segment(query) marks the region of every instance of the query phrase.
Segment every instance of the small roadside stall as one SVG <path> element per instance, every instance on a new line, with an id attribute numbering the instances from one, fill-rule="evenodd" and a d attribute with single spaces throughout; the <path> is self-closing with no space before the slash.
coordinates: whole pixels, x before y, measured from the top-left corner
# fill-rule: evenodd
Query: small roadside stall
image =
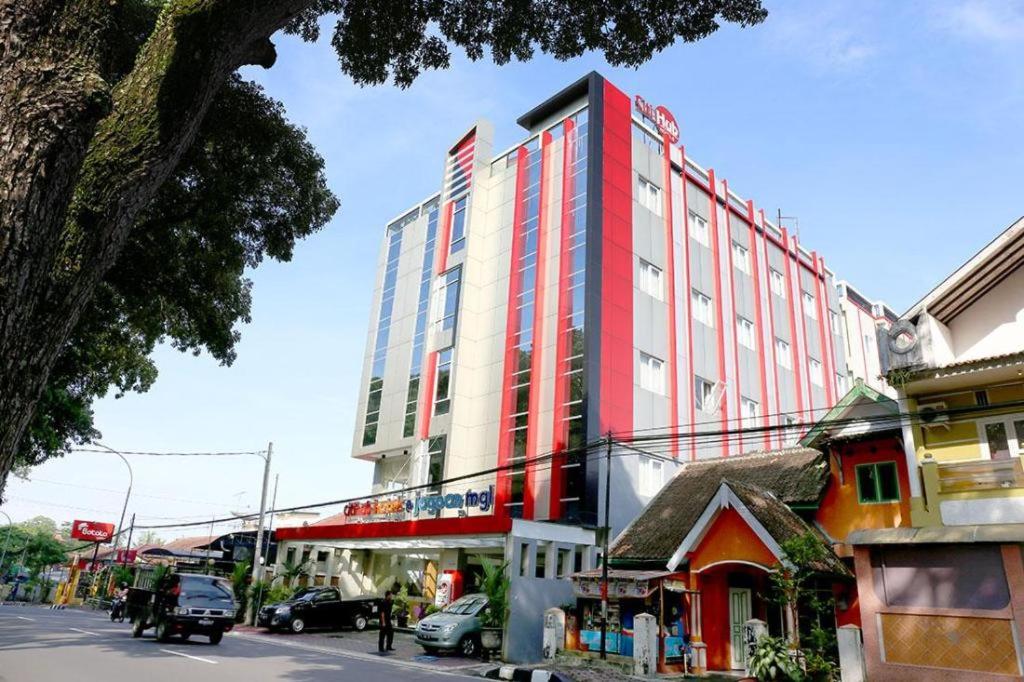
<path id="1" fill-rule="evenodd" d="M 613 568 L 608 571 L 608 620 L 605 649 L 608 654 L 633 657 L 633 625 L 635 617 L 644 613 L 652 614 L 659 623 L 659 670 L 684 673 L 689 667 L 688 656 L 690 648 L 691 623 L 695 609 L 699 609 L 699 593 L 686 587 L 685 573 L 660 570 L 626 570 Z M 602 574 L 600 568 L 573 574 L 572 581 L 577 603 L 576 612 L 569 614 L 566 648 L 587 652 L 599 652 L 601 644 L 601 616 Z"/>

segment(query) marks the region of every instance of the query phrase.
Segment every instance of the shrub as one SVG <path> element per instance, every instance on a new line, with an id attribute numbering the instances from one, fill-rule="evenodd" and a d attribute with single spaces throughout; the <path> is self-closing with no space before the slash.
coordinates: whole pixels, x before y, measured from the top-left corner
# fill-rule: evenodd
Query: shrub
<path id="1" fill-rule="evenodd" d="M 751 675 L 761 682 L 775 681 L 786 682 L 790 681 L 797 682 L 804 680 L 799 669 L 790 657 L 788 647 L 783 639 L 765 635 L 759 638 L 748 662 Z"/>

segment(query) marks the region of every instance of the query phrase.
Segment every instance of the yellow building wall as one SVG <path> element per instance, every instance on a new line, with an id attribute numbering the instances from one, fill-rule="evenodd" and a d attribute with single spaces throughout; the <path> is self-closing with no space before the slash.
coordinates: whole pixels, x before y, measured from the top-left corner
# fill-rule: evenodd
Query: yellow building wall
<path id="1" fill-rule="evenodd" d="M 930 453 L 936 461 L 943 462 L 970 460 L 981 458 L 981 446 L 976 419 L 968 417 L 958 418 L 954 416 L 946 425 L 927 428 L 920 427 L 914 429 L 917 442 L 916 452 L 919 460 L 923 458 L 925 453 Z M 937 394 L 914 396 L 918 407 L 923 404 L 938 402 L 944 402 L 947 408 L 952 410 L 976 405 L 974 390 L 986 390 L 990 405 L 1024 400 L 1024 382 L 1006 385 L 992 386 L 981 386 L 952 394 Z M 981 418 L 988 419 L 1003 413 L 1013 413 L 1024 412 L 1023 408 L 1016 407 L 1010 409 L 987 412 Z"/>

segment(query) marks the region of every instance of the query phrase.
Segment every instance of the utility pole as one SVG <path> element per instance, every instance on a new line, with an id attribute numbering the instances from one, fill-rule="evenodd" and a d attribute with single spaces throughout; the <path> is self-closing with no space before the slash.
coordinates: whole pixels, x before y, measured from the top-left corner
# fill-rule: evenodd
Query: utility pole
<path id="1" fill-rule="evenodd" d="M 125 566 L 127 565 L 128 555 L 132 541 L 132 537 L 136 515 L 134 512 L 131 518 L 127 541 L 122 560 L 122 565 Z"/>
<path id="2" fill-rule="evenodd" d="M 279 474 L 275 474 L 275 478 L 274 491 L 272 499 L 270 517 L 268 527 L 268 538 L 263 555 L 254 555 L 254 560 L 263 565 L 263 569 L 265 572 L 266 565 L 269 560 L 271 544 L 272 544 L 274 517 L 274 511 L 276 508 L 276 503 L 279 479 Z M 263 584 L 261 580 L 254 606 L 254 613 L 258 614 L 262 603 L 263 595 L 262 588 Z"/>
<path id="3" fill-rule="evenodd" d="M 266 507 L 273 443 L 270 441 L 264 459 L 265 463 L 264 470 L 260 505 L 253 557 L 254 557 L 252 572 L 252 578 L 255 583 L 262 580 L 263 568 L 259 560 L 262 552 L 263 536 L 263 529 Z M 250 608 L 252 618 L 255 618 L 255 611 L 251 610 L 251 603 Z"/>
<path id="4" fill-rule="evenodd" d="M 600 657 L 604 661 L 607 657 L 607 648 L 606 644 L 607 636 L 608 612 L 609 570 L 609 564 L 610 508 L 610 476 L 612 445 L 612 436 L 609 430 L 606 443 L 606 460 L 605 485 L 603 543 L 601 597 L 602 616 L 601 622 Z"/>

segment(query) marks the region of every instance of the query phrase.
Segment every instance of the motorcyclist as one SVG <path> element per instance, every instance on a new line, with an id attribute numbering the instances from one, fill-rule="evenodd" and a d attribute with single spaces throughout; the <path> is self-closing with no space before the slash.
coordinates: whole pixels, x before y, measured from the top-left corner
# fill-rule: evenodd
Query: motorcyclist
<path id="1" fill-rule="evenodd" d="M 111 621 L 119 617 L 123 614 L 128 594 L 128 587 L 127 582 L 121 582 L 118 589 L 115 591 L 114 598 L 111 610 Z"/>

